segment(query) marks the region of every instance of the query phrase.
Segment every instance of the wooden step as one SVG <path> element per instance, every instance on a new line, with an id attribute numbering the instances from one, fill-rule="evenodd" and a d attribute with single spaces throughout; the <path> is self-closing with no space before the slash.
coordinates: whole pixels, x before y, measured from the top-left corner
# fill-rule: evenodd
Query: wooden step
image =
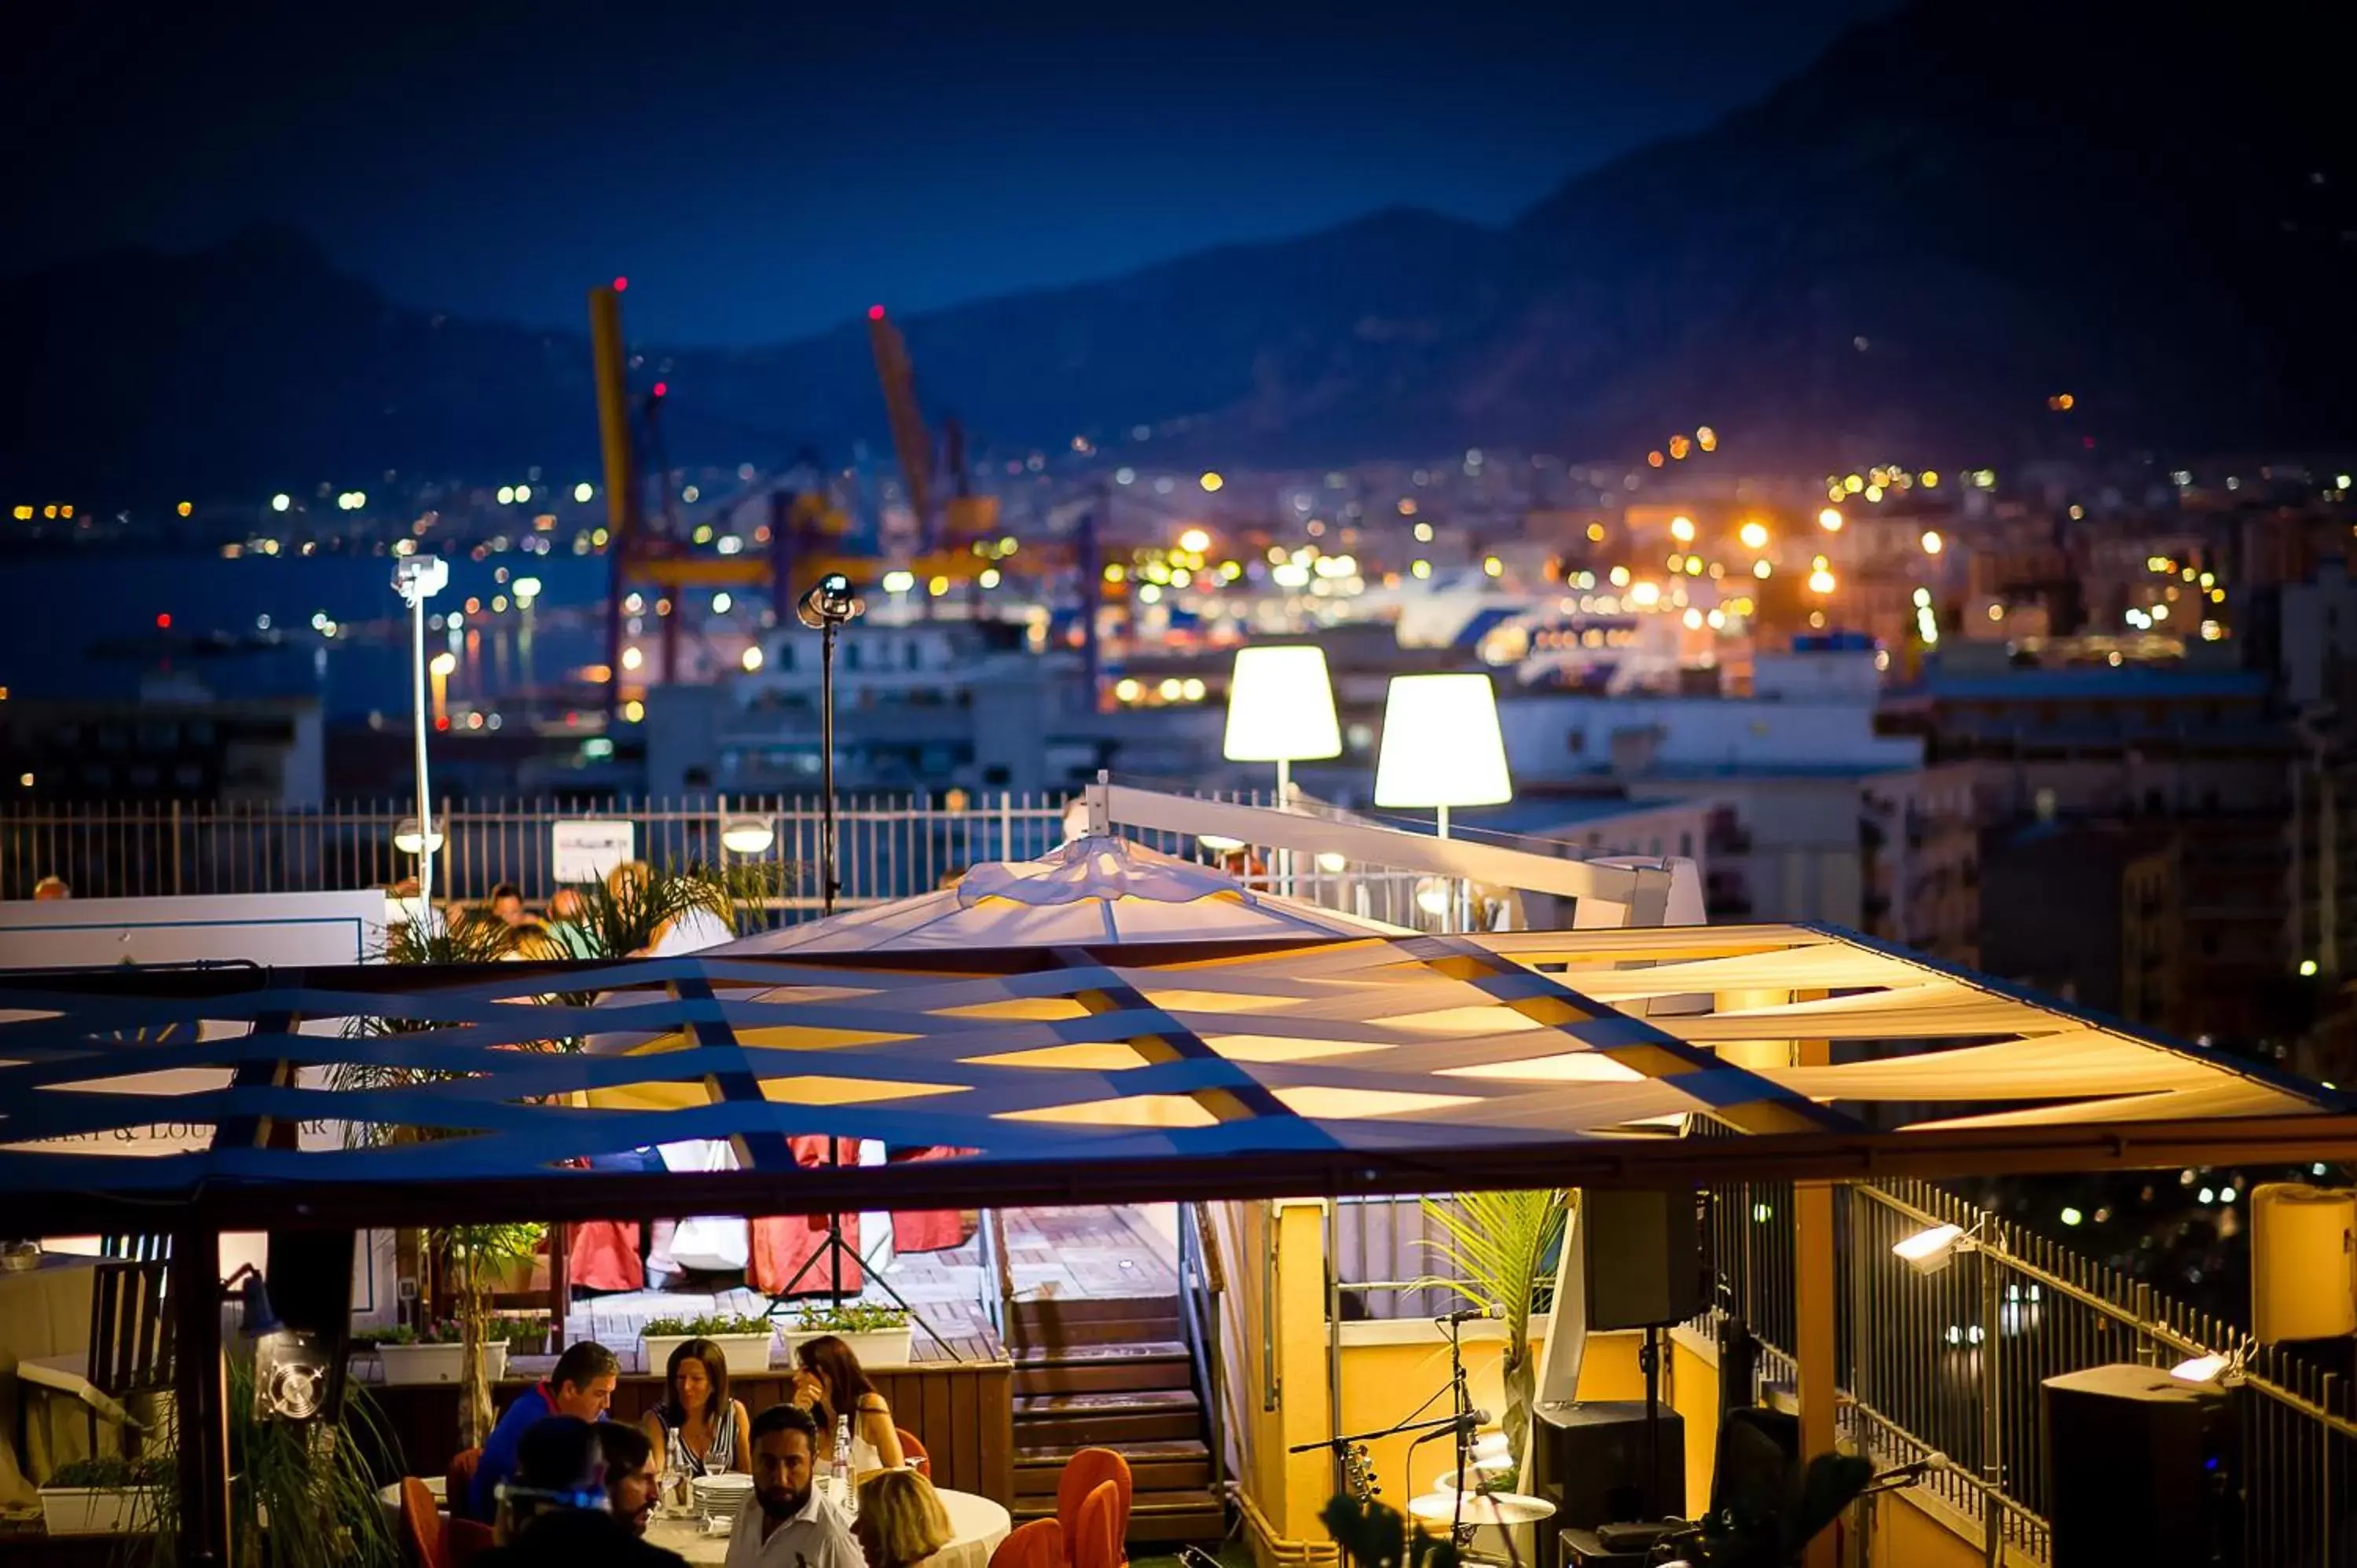
<path id="1" fill-rule="evenodd" d="M 1089 1347 L 1134 1345 L 1139 1343 L 1177 1341 L 1182 1331 L 1176 1319 L 1141 1318 L 1108 1320 L 1087 1319 L 1055 1325 L 1010 1326 L 1004 1341 L 1010 1354 L 1030 1351 L 1054 1352 Z"/>
<path id="2" fill-rule="evenodd" d="M 1010 1349 L 1037 1348 L 1051 1349 L 1082 1346 L 1175 1341 L 1181 1337 L 1179 1305 L 1174 1297 L 1080 1298 L 1015 1304 L 1004 1336 Z"/>
<path id="3" fill-rule="evenodd" d="M 1192 1386 L 1193 1364 L 1183 1344 L 1171 1341 L 1120 1345 L 1092 1345 L 1053 1348 L 1032 1347 L 1010 1353 L 1014 1362 L 1013 1391 L 1017 1396 L 1058 1393 L 1188 1389 Z"/>
<path id="4" fill-rule="evenodd" d="M 1209 1490 L 1212 1477 L 1211 1455 L 1205 1442 L 1192 1438 L 1122 1444 L 1117 1447 L 1130 1465 L 1135 1492 Z M 1053 1503 L 1060 1478 L 1077 1445 L 1020 1448 L 1015 1456 L 1014 1481 L 1017 1500 L 1044 1497 Z"/>
<path id="5" fill-rule="evenodd" d="M 1134 1496 L 1126 1540 L 1129 1544 L 1212 1541 L 1223 1538 L 1227 1528 L 1226 1512 L 1220 1497 L 1206 1489 L 1156 1492 L 1137 1491 Z M 1036 1519 L 1055 1517 L 1054 1498 L 1050 1496 L 1043 1501 L 1019 1498 L 1012 1513 L 1017 1524 Z"/>
<path id="6" fill-rule="evenodd" d="M 1011 1322 L 1017 1324 L 1049 1318 L 1068 1322 L 1104 1319 L 1166 1316 L 1175 1319 L 1179 1314 L 1179 1302 L 1177 1296 L 1061 1296 L 1018 1301 L 1012 1304 Z"/>
<path id="7" fill-rule="evenodd" d="M 1125 1444 L 1200 1437 L 1202 1416 L 1200 1401 L 1191 1391 L 1146 1391 L 1065 1393 L 1016 1397 L 1013 1401 L 1014 1434 L 1019 1447 L 1095 1444 L 1121 1449 Z"/>

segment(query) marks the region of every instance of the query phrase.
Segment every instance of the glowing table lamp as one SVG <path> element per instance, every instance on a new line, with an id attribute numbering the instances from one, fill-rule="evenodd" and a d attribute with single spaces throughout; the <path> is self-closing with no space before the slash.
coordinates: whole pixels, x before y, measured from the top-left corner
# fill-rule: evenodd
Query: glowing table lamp
<path id="1" fill-rule="evenodd" d="M 1389 687 L 1376 775 L 1375 803 L 1382 808 L 1435 809 L 1438 835 L 1447 838 L 1451 807 L 1501 804 L 1513 798 L 1493 689 L 1489 675 L 1476 672 L 1394 676 Z"/>
<path id="2" fill-rule="evenodd" d="M 1289 805 L 1289 766 L 1294 761 L 1330 758 L 1342 753 L 1342 742 L 1323 649 L 1314 646 L 1250 646 L 1237 650 L 1231 681 L 1223 748 L 1225 759 L 1235 762 L 1275 762 L 1277 767 L 1277 800 L 1280 810 Z"/>

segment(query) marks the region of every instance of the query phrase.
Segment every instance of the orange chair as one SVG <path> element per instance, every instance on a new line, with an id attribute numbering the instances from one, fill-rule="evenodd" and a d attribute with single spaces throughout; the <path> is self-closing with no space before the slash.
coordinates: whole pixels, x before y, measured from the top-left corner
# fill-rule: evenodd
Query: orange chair
<path id="1" fill-rule="evenodd" d="M 423 1479 L 415 1477 L 404 1477 L 400 1485 L 402 1537 L 405 1558 L 416 1568 L 451 1568 L 449 1553 L 443 1533 L 443 1522 L 431 1492 Z"/>
<path id="2" fill-rule="evenodd" d="M 479 1553 L 488 1551 L 495 1544 L 496 1537 L 492 1527 L 471 1520 L 453 1518 L 448 1522 L 447 1536 L 449 1548 L 451 1568 L 462 1568 Z"/>
<path id="3" fill-rule="evenodd" d="M 1000 1544 L 990 1558 L 988 1568 L 1064 1568 L 1066 1558 L 1064 1532 L 1056 1520 L 1041 1518 L 1017 1527 Z"/>
<path id="4" fill-rule="evenodd" d="M 465 1513 L 471 1492 L 472 1484 L 481 1457 L 480 1447 L 462 1450 L 453 1457 L 447 1470 L 445 1498 L 451 1518 L 457 1519 Z"/>
<path id="5" fill-rule="evenodd" d="M 930 1477 L 930 1455 L 924 1444 L 911 1433 L 905 1429 L 895 1428 L 905 1461 L 914 1461 L 917 1469 Z"/>
<path id="6" fill-rule="evenodd" d="M 1117 1522 L 1120 1506 L 1118 1483 L 1110 1479 L 1099 1483 L 1087 1496 L 1081 1508 L 1078 1537 L 1071 1542 L 1072 1568 L 1122 1568 L 1125 1562 L 1123 1533 Z"/>
<path id="7" fill-rule="evenodd" d="M 1130 1467 L 1123 1455 L 1101 1446 L 1079 1449 L 1067 1463 L 1059 1480 L 1057 1515 L 1064 1532 L 1068 1563 L 1071 1568 L 1082 1568 L 1080 1555 L 1083 1504 L 1099 1485 L 1110 1482 L 1115 1488 L 1112 1521 L 1114 1548 L 1114 1568 L 1125 1562 L 1125 1540 L 1131 1511 L 1134 1483 Z"/>

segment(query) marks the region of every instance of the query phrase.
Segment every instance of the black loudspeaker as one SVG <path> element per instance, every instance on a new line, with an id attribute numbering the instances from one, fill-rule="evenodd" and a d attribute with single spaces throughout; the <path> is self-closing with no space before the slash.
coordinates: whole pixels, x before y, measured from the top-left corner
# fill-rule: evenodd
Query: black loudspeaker
<path id="1" fill-rule="evenodd" d="M 1587 1328 L 1592 1331 L 1672 1326 L 1697 1316 L 1711 1304 L 1710 1272 L 1704 1254 L 1697 1193 L 1691 1191 L 1583 1191 L 1576 1223 L 1582 1229 Z"/>
<path id="2" fill-rule="evenodd" d="M 2130 1563 L 2141 1568 L 2241 1568 L 2243 1563 L 2237 1415 L 2229 1391 L 2173 1378 L 2164 1369 L 2114 1364 L 2044 1380 L 2040 1398 L 2050 1517 L 2052 1568 L 2104 1568 Z"/>
<path id="3" fill-rule="evenodd" d="M 1643 1401 L 1544 1405 L 1535 1410 L 1532 1431 L 1535 1444 L 1533 1487 L 1534 1494 L 1556 1506 L 1556 1512 L 1538 1533 L 1539 1568 L 1555 1568 L 1561 1556 L 1560 1531 L 1566 1527 L 1591 1531 L 1604 1524 L 1684 1514 L 1684 1448 L 1682 1417 L 1663 1405 L 1658 1416 L 1658 1466 L 1650 1495 L 1644 1480 L 1650 1443 Z"/>
<path id="4" fill-rule="evenodd" d="M 316 1337 L 327 1355 L 324 1408 L 331 1412 L 340 1408 L 349 1356 L 352 1287 L 359 1233 L 349 1230 L 287 1230 L 270 1233 L 266 1283 L 273 1309 L 285 1326 Z"/>

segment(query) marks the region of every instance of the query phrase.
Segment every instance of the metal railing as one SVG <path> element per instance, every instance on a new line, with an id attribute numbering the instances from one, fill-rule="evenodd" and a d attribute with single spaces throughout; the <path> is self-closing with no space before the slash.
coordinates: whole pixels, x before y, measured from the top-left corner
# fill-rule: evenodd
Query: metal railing
<path id="1" fill-rule="evenodd" d="M 1225 1500 L 1228 1495 L 1228 1459 L 1222 1392 L 1225 1384 L 1221 1325 L 1225 1294 L 1224 1273 L 1216 1242 L 1199 1203 L 1181 1203 L 1178 1207 L 1178 1266 L 1182 1332 L 1189 1352 L 1192 1377 L 1206 1416 L 1213 1493 Z"/>
<path id="2" fill-rule="evenodd" d="M 396 828 L 415 817 L 412 803 L 393 799 L 296 810 L 267 805 L 137 801 L 0 805 L 0 897 L 27 897 L 41 877 L 58 875 L 81 897 L 223 895 L 385 887 L 414 874 L 417 857 L 394 844 Z M 767 901 L 767 924 L 789 924 L 819 912 L 818 863 L 821 813 L 815 796 L 731 796 L 691 802 L 623 798 L 589 801 L 445 800 L 437 809 L 436 897 L 473 903 L 510 882 L 535 907 L 555 890 L 555 825 L 571 821 L 624 822 L 633 828 L 635 858 L 656 865 L 723 863 L 776 867 L 778 894 Z M 1064 842 L 1067 795 L 999 792 L 945 806 L 902 794 L 838 796 L 840 906 L 854 908 L 929 891 L 977 863 L 1039 858 Z M 1277 857 L 1262 852 L 1218 856 L 1188 834 L 1128 829 L 1124 835 L 1179 857 L 1241 862 L 1244 883 L 1363 918 L 1435 930 L 1445 908 L 1429 876 L 1366 865 L 1329 869 L 1305 855 L 1280 884 Z M 721 841 L 725 826 L 751 819 L 770 825 L 773 842 L 758 854 L 730 852 Z"/>
<path id="3" fill-rule="evenodd" d="M 1339 1320 L 1423 1318 L 1447 1312 L 1465 1303 L 1447 1283 L 1437 1282 L 1436 1265 L 1439 1261 L 1427 1244 L 1440 1234 L 1421 1196 L 1341 1197 L 1335 1201 L 1332 1266 Z M 1453 1206 L 1451 1195 L 1434 1194 L 1431 1201 Z"/>
<path id="4" fill-rule="evenodd" d="M 1922 1483 L 1946 1505 L 1982 1522 L 1984 1552 L 2049 1560 L 2051 1504 L 2040 1387 L 2047 1379 L 2110 1363 L 2171 1365 L 2194 1356 L 2233 1353 L 2246 1338 L 2236 1326 L 2160 1296 L 2148 1285 L 2029 1233 L 1925 1182 L 1883 1182 L 1835 1187 L 1835 1352 L 1843 1431 L 1887 1464 L 1946 1454 L 1952 1466 Z M 2345 1380 L 2275 1347 L 2250 1348 L 2234 1398 L 2244 1561 L 2277 1568 L 2339 1568 L 2357 1549 L 2349 1518 L 2357 1484 L 2357 1407 Z M 1794 1321 L 1792 1207 L 1790 1186 L 1747 1184 L 1715 1189 L 1706 1238 L 1720 1284 L 1721 1310 L 1740 1318 L 1763 1343 L 1762 1379 L 1789 1380 Z M 1926 1276 L 1890 1251 L 1897 1241 L 1938 1223 L 1959 1226 L 1972 1240 L 1943 1270 Z"/>
<path id="5" fill-rule="evenodd" d="M 332 805 L 311 811 L 215 803 L 125 802 L 0 808 L 0 896 L 25 897 L 41 876 L 59 875 L 79 897 L 143 897 L 350 889 L 391 885 L 415 871 L 415 857 L 393 844 L 395 828 L 415 813 L 410 801 L 388 800 Z M 628 822 L 635 832 L 635 858 L 652 864 L 759 864 L 780 867 L 780 897 L 771 901 L 779 919 L 789 920 L 818 908 L 819 803 L 814 797 L 730 797 L 693 803 L 626 798 L 575 802 L 446 800 L 438 805 L 437 897 L 478 901 L 506 881 L 535 903 L 554 891 L 554 826 L 575 821 Z M 906 796 L 844 796 L 838 798 L 839 872 L 845 903 L 855 907 L 928 890 L 979 861 L 1037 858 L 1062 842 L 1064 797 L 1005 793 L 977 797 L 955 810 Z M 748 819 L 770 823 L 773 842 L 758 854 L 736 854 L 721 843 L 724 825 Z"/>

